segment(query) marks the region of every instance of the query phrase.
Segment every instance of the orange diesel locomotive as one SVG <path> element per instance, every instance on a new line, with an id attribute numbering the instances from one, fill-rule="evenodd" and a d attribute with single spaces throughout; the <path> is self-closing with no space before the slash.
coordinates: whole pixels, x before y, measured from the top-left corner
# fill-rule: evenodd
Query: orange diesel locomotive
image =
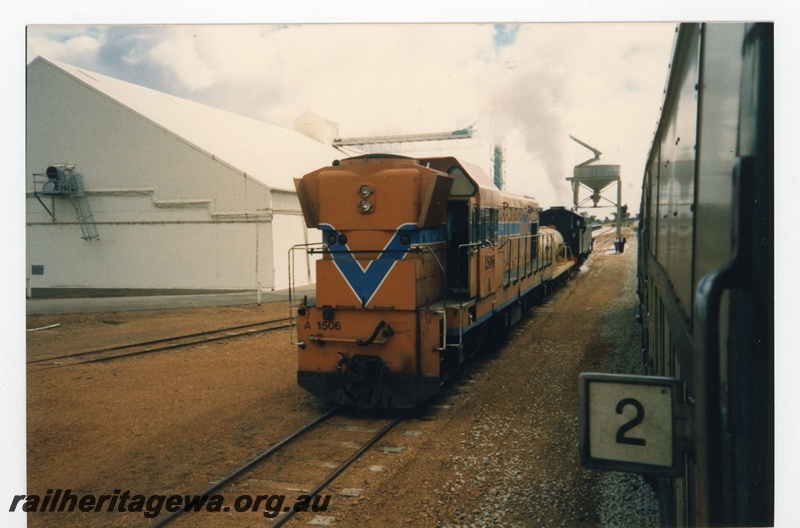
<path id="1" fill-rule="evenodd" d="M 293 307 L 299 351 L 298 384 L 326 402 L 357 407 L 409 408 L 435 395 L 458 368 L 486 340 L 499 335 L 520 319 L 524 310 L 546 292 L 549 285 L 568 276 L 575 264 L 557 231 L 538 227 L 538 201 L 501 192 L 479 168 L 452 157 L 414 159 L 400 156 L 371 154 L 338 161 L 294 181 L 307 226 L 322 230 L 322 244 L 301 246 L 306 251 L 321 257 L 316 261 L 317 286 L 315 303 L 304 302 Z"/>

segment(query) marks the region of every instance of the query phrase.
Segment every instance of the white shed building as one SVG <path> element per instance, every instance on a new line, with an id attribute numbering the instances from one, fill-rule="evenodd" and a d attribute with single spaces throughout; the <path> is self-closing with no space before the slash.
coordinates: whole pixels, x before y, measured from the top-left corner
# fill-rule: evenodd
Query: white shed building
<path id="1" fill-rule="evenodd" d="M 347 154 L 298 132 L 247 118 L 40 57 L 27 67 L 26 240 L 28 294 L 55 289 L 170 290 L 216 291 L 225 290 L 280 289 L 288 287 L 288 249 L 295 244 L 318 241 L 319 235 L 307 231 L 291 180 Z M 295 284 L 314 282 L 312 263 L 296 262 Z M 75 167 L 50 179 L 44 174 L 49 166 Z M 83 194 L 72 176 L 82 174 Z"/>

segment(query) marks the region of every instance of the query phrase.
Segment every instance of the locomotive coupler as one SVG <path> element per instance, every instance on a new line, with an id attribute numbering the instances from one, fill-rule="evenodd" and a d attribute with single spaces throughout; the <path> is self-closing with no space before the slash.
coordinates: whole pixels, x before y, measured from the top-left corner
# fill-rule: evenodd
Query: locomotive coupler
<path id="1" fill-rule="evenodd" d="M 371 408 L 379 405 L 381 401 L 384 379 L 389 370 L 380 357 L 369 355 L 357 355 L 350 357 L 340 353 L 342 357 L 337 363 L 337 373 L 342 391 L 347 396 L 347 404 L 359 409 Z"/>

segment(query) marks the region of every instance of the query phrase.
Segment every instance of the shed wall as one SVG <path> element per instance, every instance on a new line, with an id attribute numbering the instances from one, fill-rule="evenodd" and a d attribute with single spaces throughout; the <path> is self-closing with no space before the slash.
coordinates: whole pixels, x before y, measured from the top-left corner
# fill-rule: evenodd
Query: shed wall
<path id="1" fill-rule="evenodd" d="M 257 286 L 256 265 L 257 256 L 263 286 L 269 288 L 269 252 L 257 253 L 255 237 L 267 248 L 271 243 L 270 222 L 246 224 L 236 223 L 170 223 L 127 223 L 105 224 L 101 226 L 101 239 L 92 241 L 85 241 L 79 238 L 80 230 L 76 224 L 30 225 L 27 230 L 30 288 L 182 289 L 203 290 L 226 289 L 253 289 Z M 38 266 L 39 275 L 30 274 L 34 266 Z M 241 236 L 244 229 L 250 232 L 250 236 Z"/>
<path id="2" fill-rule="evenodd" d="M 306 240 L 305 225 L 292 220 L 299 212 L 296 196 L 281 196 L 280 220 L 273 216 L 272 196 L 268 187 L 201 150 L 45 62 L 37 62 L 28 67 L 26 153 L 27 276 L 29 288 L 93 288 L 222 289 L 283 288 L 289 285 L 286 256 L 276 263 L 276 255 L 285 255 L 289 246 Z M 83 241 L 74 209 L 66 196 L 42 197 L 43 203 L 54 213 L 52 217 L 34 195 L 33 173 L 44 172 L 48 165 L 68 163 L 83 175 L 86 196 L 98 228 L 100 240 Z M 307 284 L 308 277 L 295 283 Z M 279 246 L 272 248 L 277 237 Z"/>

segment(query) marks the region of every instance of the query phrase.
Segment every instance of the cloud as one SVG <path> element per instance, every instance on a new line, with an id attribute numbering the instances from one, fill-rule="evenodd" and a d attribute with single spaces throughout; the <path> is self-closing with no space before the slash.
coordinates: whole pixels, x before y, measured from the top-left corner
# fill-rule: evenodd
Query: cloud
<path id="1" fill-rule="evenodd" d="M 567 203 L 572 166 L 586 159 L 586 151 L 568 140 L 568 133 L 578 136 L 625 164 L 643 164 L 658 111 L 672 37 L 672 26 L 645 24 L 301 24 L 297 25 L 216 25 L 72 27 L 39 27 L 28 31 L 29 51 L 243 115 L 286 126 L 307 109 L 339 123 L 343 136 L 444 131 L 462 128 L 477 120 L 478 137 L 470 145 L 454 142 L 429 146 L 435 155 L 451 151 L 489 169 L 492 143 L 503 137 L 506 149 L 508 190 L 537 196 L 546 204 Z"/>
<path id="2" fill-rule="evenodd" d="M 27 28 L 27 63 L 40 55 L 56 60 L 79 62 L 94 64 L 94 60 L 103 44 L 101 35 L 93 31 L 88 31 L 84 28 L 47 28 L 34 26 Z"/>

